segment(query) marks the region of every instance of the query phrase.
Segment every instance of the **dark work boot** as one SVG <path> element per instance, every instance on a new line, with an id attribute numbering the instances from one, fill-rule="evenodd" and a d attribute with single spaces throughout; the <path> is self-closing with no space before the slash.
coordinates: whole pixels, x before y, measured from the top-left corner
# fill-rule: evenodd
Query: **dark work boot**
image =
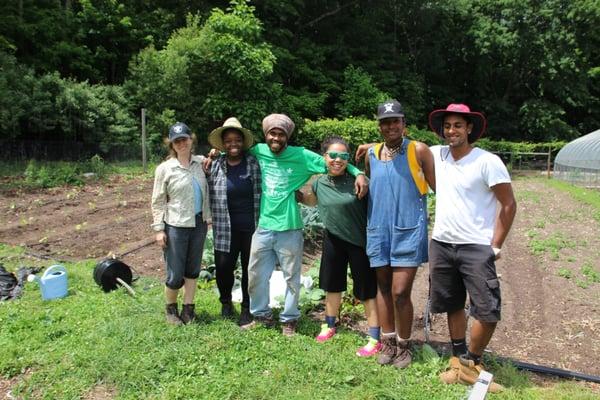
<path id="1" fill-rule="evenodd" d="M 197 317 L 195 311 L 195 304 L 184 304 L 182 310 L 181 315 L 181 319 L 184 324 L 188 324 L 195 321 Z"/>
<path id="2" fill-rule="evenodd" d="M 253 318 L 251 313 L 250 312 L 248 307 L 243 307 L 242 306 L 240 315 L 239 324 L 240 326 L 244 326 L 252 322 Z"/>
<path id="3" fill-rule="evenodd" d="M 179 316 L 177 303 L 173 303 L 171 304 L 167 304 L 166 307 L 166 321 L 168 324 L 177 325 L 182 325 L 183 323 Z"/>
<path id="4" fill-rule="evenodd" d="M 234 308 L 232 303 L 230 302 L 226 303 L 222 303 L 221 312 L 221 316 L 224 318 L 229 318 L 233 317 L 234 312 Z"/>

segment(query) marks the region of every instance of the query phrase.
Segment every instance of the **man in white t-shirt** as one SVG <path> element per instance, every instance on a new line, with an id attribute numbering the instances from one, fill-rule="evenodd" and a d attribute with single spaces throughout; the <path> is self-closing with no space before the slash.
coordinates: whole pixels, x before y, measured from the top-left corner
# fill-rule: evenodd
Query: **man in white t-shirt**
<path id="1" fill-rule="evenodd" d="M 482 368 L 481 357 L 493 334 L 500 317 L 501 304 L 500 289 L 494 261 L 500 258 L 502 245 L 512 224 L 516 211 L 516 204 L 511 185 L 511 179 L 503 162 L 495 155 L 472 145 L 485 131 L 486 119 L 481 113 L 473 112 L 465 104 L 450 104 L 447 108 L 433 111 L 429 117 L 430 128 L 445 140 L 446 145 L 430 147 L 435 159 L 436 193 L 435 223 L 429 250 L 431 311 L 435 313 L 447 313 L 450 337 L 452 342 L 452 353 L 449 370 L 441 374 L 440 378 L 446 383 L 474 384 Z M 467 292 L 470 300 L 469 314 L 473 319 L 468 348 L 466 342 L 467 322 L 464 309 Z M 499 384 L 492 383 L 489 390 L 493 392 L 503 390 Z"/>

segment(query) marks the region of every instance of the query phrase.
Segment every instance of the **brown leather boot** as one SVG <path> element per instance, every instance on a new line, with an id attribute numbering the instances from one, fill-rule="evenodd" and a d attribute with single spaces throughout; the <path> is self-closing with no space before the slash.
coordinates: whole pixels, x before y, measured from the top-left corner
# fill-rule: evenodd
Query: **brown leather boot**
<path id="1" fill-rule="evenodd" d="M 410 340 L 400 340 L 396 340 L 397 345 L 396 350 L 396 355 L 392 362 L 392 363 L 396 368 L 401 369 L 408 367 L 412 361 L 412 354 L 410 348 Z"/>
<path id="2" fill-rule="evenodd" d="M 395 359 L 397 350 L 396 339 L 395 335 L 389 337 L 381 334 L 381 342 L 382 346 L 378 356 L 377 362 L 381 365 L 391 364 L 394 359 Z"/>
<path id="3" fill-rule="evenodd" d="M 184 304 L 182 310 L 181 315 L 181 319 L 184 324 L 188 324 L 195 321 L 197 317 L 196 313 L 195 312 L 195 304 Z"/>
<path id="4" fill-rule="evenodd" d="M 178 307 L 177 303 L 173 303 L 171 304 L 167 304 L 166 307 L 166 321 L 168 324 L 177 325 L 182 325 L 183 323 L 179 316 L 178 311 Z"/>
<path id="5" fill-rule="evenodd" d="M 478 379 L 480 372 L 485 369 L 482 364 L 475 364 L 473 360 L 467 359 L 462 356 L 459 358 L 458 381 L 459 383 L 467 385 L 473 385 Z M 504 391 L 505 389 L 503 386 L 492 381 L 489 386 L 488 391 L 491 393 L 496 393 Z"/>

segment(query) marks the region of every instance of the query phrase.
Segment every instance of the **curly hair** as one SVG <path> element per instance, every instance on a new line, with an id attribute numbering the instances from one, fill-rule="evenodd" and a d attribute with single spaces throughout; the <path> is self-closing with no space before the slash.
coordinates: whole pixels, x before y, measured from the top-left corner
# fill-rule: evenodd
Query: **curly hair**
<path id="1" fill-rule="evenodd" d="M 321 152 L 324 154 L 332 144 L 341 144 L 345 146 L 348 153 L 352 152 L 351 151 L 350 146 L 346 140 L 340 136 L 336 135 L 333 135 L 326 137 L 323 141 L 321 145 Z"/>

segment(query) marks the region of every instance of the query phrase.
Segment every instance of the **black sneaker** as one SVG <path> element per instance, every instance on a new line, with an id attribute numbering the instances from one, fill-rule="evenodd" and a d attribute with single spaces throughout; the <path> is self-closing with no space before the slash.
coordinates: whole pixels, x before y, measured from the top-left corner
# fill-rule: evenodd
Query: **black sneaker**
<path id="1" fill-rule="evenodd" d="M 184 324 L 188 324 L 193 322 L 196 320 L 197 316 L 195 312 L 195 304 L 184 304 L 182 308 L 181 317 L 180 315 L 181 320 Z"/>
<path id="2" fill-rule="evenodd" d="M 224 318 L 229 318 L 233 317 L 234 313 L 234 309 L 232 303 L 223 303 L 222 305 L 221 312 L 221 316 Z"/>
<path id="3" fill-rule="evenodd" d="M 240 327 L 248 324 L 253 321 L 253 317 L 252 315 L 247 307 L 242 307 L 240 315 L 239 323 Z"/>

